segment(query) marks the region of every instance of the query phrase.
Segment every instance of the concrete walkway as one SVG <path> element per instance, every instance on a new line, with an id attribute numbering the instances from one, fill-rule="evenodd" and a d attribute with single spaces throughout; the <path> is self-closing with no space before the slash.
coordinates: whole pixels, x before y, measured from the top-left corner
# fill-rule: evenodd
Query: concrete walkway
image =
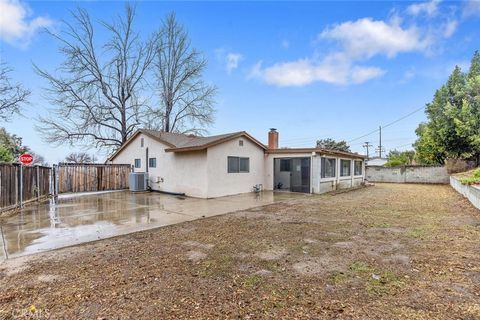
<path id="1" fill-rule="evenodd" d="M 210 199 L 185 198 L 157 193 L 132 193 L 127 191 L 76 195 L 60 197 L 56 204 L 52 201 L 41 204 L 32 204 L 23 209 L 20 214 L 7 219 L 0 224 L 0 262 L 6 259 L 97 240 L 138 231 L 179 223 L 269 204 L 276 202 L 307 196 L 305 194 L 264 192 L 257 194 L 253 193 Z"/>

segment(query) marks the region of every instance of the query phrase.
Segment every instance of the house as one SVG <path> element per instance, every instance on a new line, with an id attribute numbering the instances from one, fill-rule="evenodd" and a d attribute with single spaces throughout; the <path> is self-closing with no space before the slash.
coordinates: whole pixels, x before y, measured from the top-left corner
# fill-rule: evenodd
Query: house
<path id="1" fill-rule="evenodd" d="M 131 138 L 107 159 L 110 163 L 123 164 L 131 164 L 135 172 L 148 172 L 148 185 L 154 190 L 178 193 L 184 193 L 188 196 L 204 198 L 211 198 L 242 193 L 251 192 L 255 189 L 316 193 L 322 193 L 343 188 L 348 188 L 360 185 L 365 179 L 364 155 L 316 148 L 279 148 L 279 132 L 272 128 L 268 134 L 268 145 L 265 145 L 244 131 L 206 137 L 139 129 Z"/>
<path id="2" fill-rule="evenodd" d="M 384 166 L 388 161 L 388 159 L 386 158 L 374 157 L 367 160 L 366 161 L 366 165 L 369 166 Z"/>

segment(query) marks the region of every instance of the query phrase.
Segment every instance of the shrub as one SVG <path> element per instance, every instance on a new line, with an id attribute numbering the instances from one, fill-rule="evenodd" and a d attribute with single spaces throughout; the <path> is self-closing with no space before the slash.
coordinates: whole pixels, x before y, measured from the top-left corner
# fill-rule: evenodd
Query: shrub
<path id="1" fill-rule="evenodd" d="M 474 170 L 471 176 L 464 177 L 460 178 L 460 182 L 464 185 L 467 185 L 480 184 L 480 168 L 478 168 Z"/>
<path id="2" fill-rule="evenodd" d="M 468 170 L 469 169 L 469 165 L 467 161 L 460 159 L 448 159 L 445 164 L 448 173 L 451 174 L 464 172 Z"/>
<path id="3" fill-rule="evenodd" d="M 390 159 L 392 160 L 388 160 L 388 162 L 384 165 L 387 167 L 393 167 L 402 166 L 406 164 L 402 161 L 398 159 Z"/>

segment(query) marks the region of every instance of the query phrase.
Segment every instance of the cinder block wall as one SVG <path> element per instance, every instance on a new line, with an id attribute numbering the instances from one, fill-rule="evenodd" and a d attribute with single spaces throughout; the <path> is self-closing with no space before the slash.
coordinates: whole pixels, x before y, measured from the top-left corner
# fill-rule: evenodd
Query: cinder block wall
<path id="1" fill-rule="evenodd" d="M 366 166 L 366 179 L 370 182 L 379 182 L 402 183 L 417 183 L 448 184 L 450 181 L 446 168 L 442 166 L 407 166 L 395 167 L 371 166 Z"/>
<path id="2" fill-rule="evenodd" d="M 480 188 L 477 186 L 470 186 L 461 184 L 461 183 L 458 179 L 454 177 L 450 177 L 450 183 L 453 188 L 458 192 L 468 199 L 476 208 L 480 209 Z"/>

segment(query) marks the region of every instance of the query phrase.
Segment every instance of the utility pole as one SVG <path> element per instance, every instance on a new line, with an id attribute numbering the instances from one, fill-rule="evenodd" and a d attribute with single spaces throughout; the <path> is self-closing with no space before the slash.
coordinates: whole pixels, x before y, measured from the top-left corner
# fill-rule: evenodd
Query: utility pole
<path id="1" fill-rule="evenodd" d="M 366 148 L 367 158 L 368 160 L 369 158 L 369 148 L 374 146 L 371 143 L 370 145 L 370 141 L 369 143 L 368 141 L 364 143 L 363 147 Z"/>
<path id="2" fill-rule="evenodd" d="M 379 145 L 377 150 L 379 154 L 379 158 L 382 158 L 382 153 L 384 150 L 382 144 L 382 128 L 383 127 L 379 126 Z"/>

